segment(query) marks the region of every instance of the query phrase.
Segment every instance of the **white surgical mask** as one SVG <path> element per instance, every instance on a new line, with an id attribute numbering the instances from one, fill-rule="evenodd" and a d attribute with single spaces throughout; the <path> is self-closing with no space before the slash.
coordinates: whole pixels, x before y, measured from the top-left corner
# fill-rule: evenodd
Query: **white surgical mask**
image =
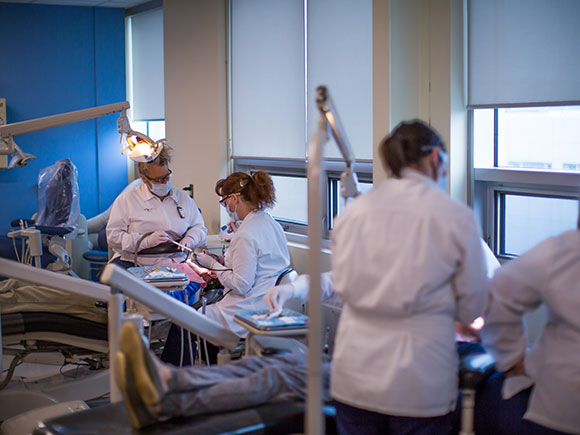
<path id="1" fill-rule="evenodd" d="M 240 220 L 238 216 L 237 211 L 231 211 L 229 207 L 230 206 L 226 206 L 226 210 L 230 218 L 235 222 L 236 222 L 239 220 Z"/>
<path id="2" fill-rule="evenodd" d="M 444 151 L 440 151 L 439 154 L 441 161 L 437 171 L 437 179 L 436 181 L 439 188 L 445 192 L 447 191 L 447 182 L 449 165 L 448 156 Z"/>
<path id="3" fill-rule="evenodd" d="M 151 182 L 151 192 L 156 195 L 161 197 L 166 196 L 169 192 L 172 186 L 170 181 L 168 181 L 168 182 L 164 184 L 156 183 Z"/>

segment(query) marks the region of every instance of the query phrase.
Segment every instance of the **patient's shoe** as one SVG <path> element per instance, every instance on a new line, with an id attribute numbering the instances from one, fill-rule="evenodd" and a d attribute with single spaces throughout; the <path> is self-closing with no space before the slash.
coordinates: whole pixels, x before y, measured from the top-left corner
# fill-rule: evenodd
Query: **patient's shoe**
<path id="1" fill-rule="evenodd" d="M 126 358 L 124 354 L 120 352 L 116 356 L 114 370 L 115 381 L 123 396 L 125 407 L 130 420 L 133 427 L 138 429 L 152 424 L 157 421 L 140 398 L 135 384 L 133 375 L 127 364 Z"/>
<path id="2" fill-rule="evenodd" d="M 152 407 L 159 405 L 162 397 L 167 388 L 160 372 L 164 367 L 160 364 L 156 363 L 142 339 L 139 333 L 134 325 L 130 323 L 125 323 L 122 328 L 120 335 L 120 350 L 124 355 L 132 373 L 139 396 L 144 403 L 149 406 L 149 410 L 153 409 Z"/>

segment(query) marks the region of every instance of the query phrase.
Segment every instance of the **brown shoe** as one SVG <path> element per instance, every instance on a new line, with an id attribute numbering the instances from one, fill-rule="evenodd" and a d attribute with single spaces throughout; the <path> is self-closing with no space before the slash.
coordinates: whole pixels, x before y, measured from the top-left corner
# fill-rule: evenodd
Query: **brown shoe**
<path id="1" fill-rule="evenodd" d="M 132 426 L 137 429 L 153 424 L 156 420 L 147 408 L 147 407 L 140 398 L 135 385 L 133 375 L 127 364 L 124 353 L 119 352 L 116 356 L 114 370 L 114 375 L 116 383 L 122 394 L 124 400 L 124 404 Z"/>
<path id="2" fill-rule="evenodd" d="M 140 399 L 147 405 L 153 406 L 159 404 L 164 392 L 161 380 L 152 356 L 136 328 L 132 323 L 125 323 L 122 328 L 120 335 L 120 350 L 125 355 L 126 361 L 132 373 Z"/>

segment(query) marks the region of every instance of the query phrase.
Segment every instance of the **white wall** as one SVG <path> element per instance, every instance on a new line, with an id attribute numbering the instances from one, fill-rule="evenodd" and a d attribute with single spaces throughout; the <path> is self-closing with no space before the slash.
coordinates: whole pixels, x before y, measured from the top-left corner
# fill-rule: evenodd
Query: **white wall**
<path id="1" fill-rule="evenodd" d="M 419 118 L 429 123 L 438 131 L 449 148 L 450 156 L 450 193 L 453 198 L 463 202 L 467 202 L 467 114 L 465 105 L 464 52 L 464 0 L 390 0 L 390 105 L 389 109 L 391 129 L 401 121 L 414 118 Z"/>
<path id="2" fill-rule="evenodd" d="M 382 140 L 391 128 L 390 121 L 390 107 L 389 102 L 391 78 L 389 74 L 389 31 L 390 27 L 389 12 L 390 0 L 373 0 L 373 34 L 372 39 L 373 43 L 372 58 L 373 95 L 372 99 L 373 103 L 373 160 L 375 163 L 373 166 L 373 181 L 376 185 L 386 178 L 386 172 L 381 163 L 378 148 Z"/>
<path id="3" fill-rule="evenodd" d="M 173 183 L 180 188 L 193 182 L 195 191 L 195 200 L 201 210 L 210 234 L 218 233 L 220 223 L 220 207 L 214 189 L 217 180 L 227 175 L 228 155 L 227 137 L 226 16 L 225 0 L 164 0 L 164 39 L 166 135 L 170 145 L 174 148 L 173 171 Z"/>

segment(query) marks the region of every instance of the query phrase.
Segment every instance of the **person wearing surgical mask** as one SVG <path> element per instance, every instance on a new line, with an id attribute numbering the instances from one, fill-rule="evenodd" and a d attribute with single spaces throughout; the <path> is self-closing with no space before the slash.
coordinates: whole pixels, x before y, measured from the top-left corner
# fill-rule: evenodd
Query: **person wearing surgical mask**
<path id="1" fill-rule="evenodd" d="M 186 254 L 167 241 L 173 240 L 191 249 L 205 245 L 207 232 L 202 216 L 195 202 L 183 191 L 172 186 L 171 182 L 172 172 L 169 166 L 171 158 L 171 148 L 166 144 L 162 151 L 153 161 L 146 163 L 138 163 L 142 184 L 121 193 L 113 204 L 106 231 L 108 244 L 113 252 L 112 262 L 123 267 L 142 266 L 183 262 L 186 258 Z"/>
<path id="2" fill-rule="evenodd" d="M 195 260 L 199 265 L 214 272 L 224 287 L 224 298 L 218 302 L 206 307 L 206 315 L 227 327 L 242 338 L 247 334 L 247 330 L 233 321 L 235 313 L 240 310 L 255 310 L 268 308 L 262 298 L 270 287 L 274 285 L 277 278 L 290 264 L 290 257 L 287 246 L 287 240 L 282 228 L 266 210 L 275 204 L 275 190 L 271 177 L 263 171 L 257 171 L 251 175 L 241 172 L 234 172 L 226 178 L 218 181 L 214 190 L 220 198 L 219 202 L 225 209 L 232 221 L 242 221 L 232 236 L 230 245 L 223 257 L 217 257 L 205 252 L 196 255 Z"/>
<path id="3" fill-rule="evenodd" d="M 336 334 L 331 375 L 331 395 L 336 400 L 337 424 L 340 434 L 411 433 L 448 433 L 451 428 L 453 411 L 457 400 L 458 357 L 455 341 L 455 321 L 468 325 L 482 314 L 489 292 L 489 281 L 477 223 L 472 210 L 450 198 L 446 193 L 447 160 L 445 146 L 437 133 L 423 121 L 413 120 L 400 123 L 380 144 L 380 156 L 391 176 L 367 193 L 350 202 L 336 220 L 331 236 L 331 259 L 334 290 L 344 305 Z"/>

